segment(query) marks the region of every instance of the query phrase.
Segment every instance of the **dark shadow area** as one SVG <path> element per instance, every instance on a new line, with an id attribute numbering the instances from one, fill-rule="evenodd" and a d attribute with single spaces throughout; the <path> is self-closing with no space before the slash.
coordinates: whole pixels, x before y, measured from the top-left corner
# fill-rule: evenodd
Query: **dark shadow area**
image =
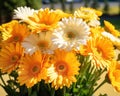
<path id="1" fill-rule="evenodd" d="M 120 14 L 114 15 L 104 14 L 100 17 L 101 21 L 101 22 L 103 26 L 103 21 L 106 20 L 110 22 L 114 25 L 115 25 L 116 29 L 119 29 L 120 31 Z"/>

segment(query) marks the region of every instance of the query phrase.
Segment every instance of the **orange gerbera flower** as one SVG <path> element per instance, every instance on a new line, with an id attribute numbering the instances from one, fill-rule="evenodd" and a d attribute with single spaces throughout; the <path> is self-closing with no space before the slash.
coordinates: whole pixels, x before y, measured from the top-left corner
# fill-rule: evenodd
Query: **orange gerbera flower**
<path id="1" fill-rule="evenodd" d="M 21 24 L 18 22 L 17 21 L 13 27 L 12 26 L 12 31 L 11 32 L 7 31 L 6 32 L 5 34 L 3 31 L 3 36 L 4 38 L 6 33 L 10 35 L 8 36 L 10 37 L 6 38 L 6 42 L 8 43 L 12 43 L 10 42 L 14 43 L 18 42 L 22 42 L 25 37 L 27 36 L 29 31 L 26 25 L 25 24 Z"/>
<path id="2" fill-rule="evenodd" d="M 47 77 L 47 69 L 46 69 L 48 66 L 48 56 L 46 55 L 41 54 L 41 52 L 36 52 L 32 55 L 25 55 L 25 57 L 23 57 L 23 58 L 18 71 L 19 75 L 18 80 L 20 82 L 20 86 L 21 85 L 25 84 L 28 88 L 34 86 L 34 84 L 35 84 L 42 80 L 42 79 L 46 79 Z"/>
<path id="3" fill-rule="evenodd" d="M 118 92 L 120 92 L 120 61 L 112 61 L 112 63 L 109 69 L 108 75 L 111 82 L 111 83 Z"/>
<path id="4" fill-rule="evenodd" d="M 41 31 L 48 31 L 54 29 L 52 28 L 56 28 L 58 21 L 62 18 L 62 14 L 61 11 L 57 11 L 49 10 L 47 7 L 46 9 L 42 10 L 44 9 L 39 10 L 39 11 L 34 13 L 33 16 L 29 17 L 30 23 L 32 29 L 38 32 Z"/>
<path id="5" fill-rule="evenodd" d="M 19 64 L 22 56 L 23 54 L 23 49 L 19 43 L 13 44 L 12 43 L 10 44 L 9 45 L 2 48 L 0 52 L 0 70 L 1 68 L 2 72 L 6 72 L 10 73 L 12 71 L 16 69 L 16 66 L 17 68 Z"/>
<path id="6" fill-rule="evenodd" d="M 66 52 L 63 50 L 56 50 L 54 55 L 53 62 L 50 68 L 48 68 L 48 75 L 49 79 L 48 82 L 51 83 L 52 83 L 52 87 L 55 87 L 56 91 L 58 88 L 62 88 L 64 86 L 70 87 L 70 86 L 73 82 L 77 82 L 76 81 L 75 75 L 79 74 L 79 71 L 78 73 L 80 64 L 79 61 L 78 62 L 77 58 L 73 52 Z"/>
<path id="7" fill-rule="evenodd" d="M 110 60 L 112 60 L 114 56 L 114 48 L 111 41 L 108 39 L 102 36 L 97 36 L 99 37 L 91 37 L 91 38 L 87 43 L 87 45 L 83 46 L 81 46 L 80 53 L 83 55 L 90 55 L 92 58 L 92 64 L 94 64 L 97 68 L 101 68 L 108 67 Z"/>

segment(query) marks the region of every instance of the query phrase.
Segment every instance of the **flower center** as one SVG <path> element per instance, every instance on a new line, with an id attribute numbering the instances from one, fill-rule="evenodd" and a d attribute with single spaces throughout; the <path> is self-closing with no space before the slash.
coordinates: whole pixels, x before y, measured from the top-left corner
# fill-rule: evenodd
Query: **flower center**
<path id="1" fill-rule="evenodd" d="M 76 36 L 76 34 L 72 32 L 67 32 L 64 36 L 65 39 L 68 40 L 73 40 Z"/>
<path id="2" fill-rule="evenodd" d="M 103 52 L 102 48 L 98 47 L 97 48 L 97 52 L 102 56 L 103 56 Z"/>
<path id="3" fill-rule="evenodd" d="M 17 55 L 15 55 L 11 57 L 11 62 L 14 63 L 15 63 L 21 58 Z"/>
<path id="4" fill-rule="evenodd" d="M 61 62 L 57 62 L 56 65 L 56 69 L 59 74 L 65 74 L 67 70 L 67 67 L 66 62 L 60 61 Z"/>
<path id="5" fill-rule="evenodd" d="M 36 64 L 34 67 L 33 65 L 32 72 L 34 74 L 35 74 L 39 72 L 40 70 L 38 66 Z"/>
<path id="6" fill-rule="evenodd" d="M 20 41 L 20 36 L 14 36 L 13 39 L 14 42 L 16 42 Z"/>
<path id="7" fill-rule="evenodd" d="M 65 66 L 64 68 L 64 65 L 60 65 L 59 68 L 59 70 L 64 70 Z"/>
<path id="8" fill-rule="evenodd" d="M 47 49 L 48 47 L 48 41 L 42 40 L 44 41 L 40 41 L 37 45 L 38 45 L 40 49 Z"/>
<path id="9" fill-rule="evenodd" d="M 93 11 L 85 10 L 82 12 L 86 15 L 87 15 L 91 14 L 89 13 Z"/>
<path id="10" fill-rule="evenodd" d="M 48 30 L 48 28 L 44 28 L 40 30 L 42 30 L 42 32 L 47 32 Z"/>
<path id="11" fill-rule="evenodd" d="M 68 32 L 67 35 L 67 37 L 71 39 L 75 38 L 75 34 L 72 32 Z"/>

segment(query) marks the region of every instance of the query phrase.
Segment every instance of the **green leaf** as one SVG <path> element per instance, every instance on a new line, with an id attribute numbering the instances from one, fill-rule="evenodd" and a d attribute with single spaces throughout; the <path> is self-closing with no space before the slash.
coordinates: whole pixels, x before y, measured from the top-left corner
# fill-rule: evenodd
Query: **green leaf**
<path id="1" fill-rule="evenodd" d="M 78 88 L 74 88 L 73 91 L 74 93 L 79 92 L 79 89 Z"/>
<path id="2" fill-rule="evenodd" d="M 37 92 L 36 91 L 32 91 L 34 92 L 29 96 L 37 96 Z"/>
<path id="3" fill-rule="evenodd" d="M 68 93 L 64 93 L 66 94 L 63 96 L 72 96 Z"/>

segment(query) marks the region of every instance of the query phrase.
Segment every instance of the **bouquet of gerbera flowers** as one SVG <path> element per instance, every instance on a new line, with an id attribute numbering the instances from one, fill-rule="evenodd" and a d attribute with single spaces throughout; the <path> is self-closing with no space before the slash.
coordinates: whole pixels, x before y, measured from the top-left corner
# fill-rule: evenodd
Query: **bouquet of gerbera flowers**
<path id="1" fill-rule="evenodd" d="M 7 23 L 0 26 L 1 35 L 0 65 L 1 72 L 0 77 L 3 83 L 1 85 L 9 96 L 92 96 L 96 90 L 97 90 L 106 82 L 111 83 L 116 90 L 120 92 L 120 66 L 119 59 L 116 59 L 116 49 L 120 50 L 120 39 L 118 38 L 120 35 L 119 31 L 108 21 L 104 21 L 104 26 L 101 26 L 100 19 L 102 12 L 91 8 L 82 7 L 78 9 L 72 14 L 66 13 L 59 9 L 55 10 L 51 10 L 48 8 L 36 10 L 32 9 L 28 7 L 18 7 L 14 12 L 13 20 Z M 101 78 L 100 77 L 104 71 L 106 72 L 106 76 L 104 80 L 99 85 L 97 81 Z M 5 81 L 3 77 L 4 75 L 8 75 L 8 79 Z"/>

